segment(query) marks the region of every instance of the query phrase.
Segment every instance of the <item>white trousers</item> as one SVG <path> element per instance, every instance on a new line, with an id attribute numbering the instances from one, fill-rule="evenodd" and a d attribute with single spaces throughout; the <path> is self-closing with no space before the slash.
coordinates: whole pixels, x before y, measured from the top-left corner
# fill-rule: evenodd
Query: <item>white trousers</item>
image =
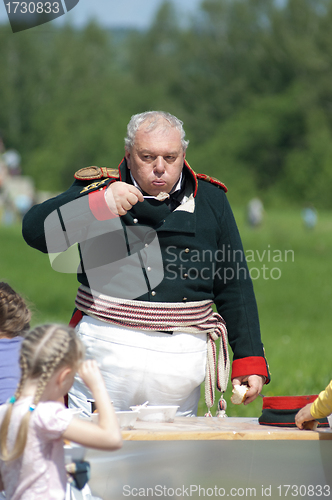
<path id="1" fill-rule="evenodd" d="M 76 329 L 86 348 L 86 357 L 96 360 L 105 380 L 106 386 L 116 411 L 128 410 L 130 406 L 140 404 L 148 400 L 150 405 L 180 405 L 176 416 L 196 416 L 200 394 L 200 386 L 205 379 L 206 359 L 206 333 L 192 334 L 181 332 L 165 333 L 128 329 L 112 325 L 84 315 Z M 82 408 L 91 411 L 91 405 L 86 401 L 93 396 L 83 383 L 78 375 L 69 394 L 69 406 Z"/>

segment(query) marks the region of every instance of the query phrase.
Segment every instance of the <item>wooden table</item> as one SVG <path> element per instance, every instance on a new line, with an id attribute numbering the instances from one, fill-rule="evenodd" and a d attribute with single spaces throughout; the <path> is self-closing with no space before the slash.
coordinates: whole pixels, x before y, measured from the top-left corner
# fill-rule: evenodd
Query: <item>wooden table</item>
<path id="1" fill-rule="evenodd" d="M 180 417 L 175 419 L 173 423 L 158 423 L 137 421 L 133 430 L 123 430 L 123 438 L 128 441 L 173 440 L 299 440 L 303 441 L 310 440 L 332 440 L 332 429 L 319 429 L 316 431 L 303 431 L 296 428 L 291 428 L 259 425 L 257 418 L 214 418 L 196 417 L 190 418 Z"/>
<path id="2" fill-rule="evenodd" d="M 269 426 L 261 426 L 256 418 L 176 418 L 173 423 L 157 423 L 137 422 L 134 429 L 123 430 L 124 446 L 120 451 L 112 453 L 89 450 L 86 458 L 90 461 L 92 472 L 90 484 L 93 493 L 105 500 L 144 498 L 178 499 L 183 498 L 212 498 L 231 497 L 281 498 L 332 499 L 332 429 L 320 429 L 316 431 L 301 431 L 296 428 L 281 428 Z"/>

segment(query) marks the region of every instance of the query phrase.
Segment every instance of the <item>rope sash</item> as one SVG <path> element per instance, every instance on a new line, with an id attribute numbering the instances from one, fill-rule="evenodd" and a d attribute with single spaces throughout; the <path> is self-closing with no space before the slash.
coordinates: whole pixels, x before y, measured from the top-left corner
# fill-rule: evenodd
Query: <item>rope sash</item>
<path id="1" fill-rule="evenodd" d="M 151 302 L 121 299 L 107 296 L 93 291 L 93 295 L 88 287 L 81 285 L 78 290 L 75 302 L 77 309 L 99 320 L 123 327 L 151 331 L 162 331 L 166 332 L 179 331 L 193 334 L 203 332 L 207 333 L 207 355 L 205 389 L 205 399 L 208 410 L 208 415 L 211 416 L 210 410 L 214 403 L 215 397 L 215 379 L 217 366 L 217 377 L 216 384 L 218 391 L 225 393 L 229 377 L 230 365 L 228 350 L 227 330 L 225 322 L 221 316 L 212 310 L 213 302 L 209 300 L 184 303 Z M 219 355 L 217 364 L 217 350 L 215 342 L 220 337 Z M 225 410 L 225 401 L 219 400 L 219 410 Z"/>

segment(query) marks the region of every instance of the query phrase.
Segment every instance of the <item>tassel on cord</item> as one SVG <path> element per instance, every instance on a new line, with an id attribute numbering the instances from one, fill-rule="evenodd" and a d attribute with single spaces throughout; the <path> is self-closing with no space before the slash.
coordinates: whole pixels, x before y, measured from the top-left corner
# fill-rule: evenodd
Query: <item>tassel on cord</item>
<path id="1" fill-rule="evenodd" d="M 209 411 L 204 415 L 207 417 L 212 417 L 211 411 L 215 398 L 215 380 L 216 364 L 217 366 L 217 388 L 222 394 L 222 395 L 218 403 L 218 408 L 216 414 L 217 417 L 222 418 L 227 416 L 226 413 L 227 404 L 223 397 L 224 392 L 226 391 L 229 377 L 230 367 L 230 363 L 228 351 L 228 342 L 226 324 L 219 314 L 215 313 L 213 315 L 217 322 L 217 326 L 213 332 L 209 332 L 207 346 L 207 362 L 206 369 L 205 392 L 205 401 Z M 216 341 L 220 336 L 220 341 L 218 363 L 216 354 L 217 352 Z"/>

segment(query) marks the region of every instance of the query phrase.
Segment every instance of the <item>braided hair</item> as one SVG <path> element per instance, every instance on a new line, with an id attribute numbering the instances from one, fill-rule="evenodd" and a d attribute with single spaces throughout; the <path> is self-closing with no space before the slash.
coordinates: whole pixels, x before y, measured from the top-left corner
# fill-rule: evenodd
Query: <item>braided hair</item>
<path id="1" fill-rule="evenodd" d="M 5 282 L 0 282 L 0 336 L 13 337 L 20 335 L 24 335 L 29 329 L 29 323 L 31 318 L 31 314 L 23 298 L 18 294 Z"/>
<path id="2" fill-rule="evenodd" d="M 32 412 L 39 402 L 50 379 L 55 372 L 62 367 L 68 366 L 75 368 L 83 358 L 84 354 L 83 347 L 74 330 L 70 327 L 59 325 L 44 325 L 35 328 L 27 334 L 22 343 L 20 357 L 21 378 L 16 391 L 14 397 L 9 400 L 9 404 L 0 429 L 0 443 L 1 459 L 7 461 L 16 459 L 23 453 L 27 440 L 29 423 Z M 13 449 L 9 452 L 7 448 L 7 439 L 9 424 L 12 412 L 13 404 L 21 395 L 27 379 L 37 380 L 37 386 L 33 401 L 26 415 L 22 418 Z"/>

